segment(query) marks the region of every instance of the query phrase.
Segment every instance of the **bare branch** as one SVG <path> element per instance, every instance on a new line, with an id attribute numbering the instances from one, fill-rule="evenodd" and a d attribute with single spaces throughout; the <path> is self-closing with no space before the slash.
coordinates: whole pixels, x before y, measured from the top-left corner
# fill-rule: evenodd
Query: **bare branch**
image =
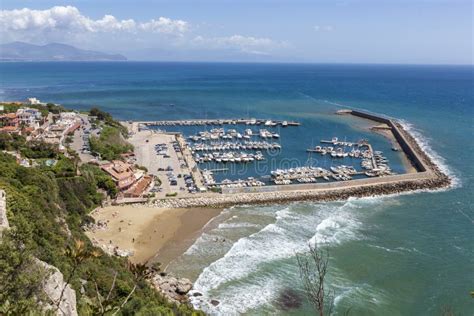
<path id="1" fill-rule="evenodd" d="M 136 289 L 137 285 L 135 285 L 132 290 L 128 295 L 124 301 L 112 315 L 116 315 L 125 305 L 131 297 Z"/>
<path id="2" fill-rule="evenodd" d="M 108 301 L 115 286 L 116 282 L 116 280 L 118 272 L 115 272 L 113 280 L 113 282 L 107 296 L 105 300 Z"/>
<path id="3" fill-rule="evenodd" d="M 329 252 L 327 249 L 324 251 L 319 249 L 315 246 L 309 245 L 309 252 L 306 254 L 297 254 L 297 260 L 301 277 L 305 291 L 311 303 L 320 316 L 329 315 L 332 313 L 334 304 L 334 296 L 333 291 L 328 291 L 325 287 L 325 278 L 328 271 L 329 261 Z"/>
<path id="4" fill-rule="evenodd" d="M 97 297 L 101 311 L 102 316 L 104 313 L 104 309 L 102 304 L 102 300 L 100 295 L 98 287 L 97 282 L 93 282 L 95 283 L 95 286 Z"/>

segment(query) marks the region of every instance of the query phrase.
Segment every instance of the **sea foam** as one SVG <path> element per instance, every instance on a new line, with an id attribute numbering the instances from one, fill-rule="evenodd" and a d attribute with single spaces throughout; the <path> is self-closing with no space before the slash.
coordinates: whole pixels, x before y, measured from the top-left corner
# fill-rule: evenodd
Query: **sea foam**
<path id="1" fill-rule="evenodd" d="M 404 120 L 399 120 L 399 121 L 403 128 L 413 136 L 421 148 L 438 167 L 441 171 L 447 175 L 451 180 L 451 188 L 457 188 L 462 186 L 462 183 L 456 172 L 449 167 L 444 158 L 434 150 L 430 144 L 430 139 L 423 135 L 421 131 L 414 127 L 414 125 Z"/>
<path id="2" fill-rule="evenodd" d="M 195 307 L 200 308 L 212 315 L 230 315 L 243 313 L 263 307 L 267 310 L 274 308 L 272 304 L 279 289 L 285 287 L 277 275 L 269 274 L 264 271 L 271 265 L 281 266 L 283 260 L 294 260 L 296 253 L 301 253 L 308 250 L 308 242 L 329 245 L 339 244 L 349 240 L 364 238 L 357 233 L 362 222 L 356 217 L 365 216 L 366 212 L 358 209 L 365 208 L 369 205 L 378 203 L 378 198 L 363 198 L 359 199 L 351 199 L 343 203 L 339 202 L 306 204 L 295 203 L 274 212 L 274 222 L 267 225 L 257 232 L 246 237 L 240 238 L 223 257 L 217 260 L 205 268 L 195 283 L 194 289 L 204 295 L 201 299 L 193 299 Z M 210 299 L 216 299 L 221 303 L 216 307 L 209 304 Z M 295 268 L 295 263 L 288 263 Z"/>

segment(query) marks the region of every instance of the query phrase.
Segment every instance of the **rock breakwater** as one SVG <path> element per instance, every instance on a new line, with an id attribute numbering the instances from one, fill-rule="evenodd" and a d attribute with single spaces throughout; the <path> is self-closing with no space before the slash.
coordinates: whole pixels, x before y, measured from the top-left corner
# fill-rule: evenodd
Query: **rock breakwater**
<path id="1" fill-rule="evenodd" d="M 413 159 L 419 159 L 427 170 L 411 174 L 403 174 L 384 177 L 365 179 L 342 182 L 336 186 L 326 187 L 316 184 L 310 188 L 281 191 L 235 194 L 212 194 L 197 196 L 189 198 L 178 198 L 158 200 L 150 202 L 151 206 L 169 208 L 204 207 L 226 207 L 241 204 L 264 204 L 297 201 L 328 201 L 343 200 L 352 197 L 362 197 L 382 195 L 398 194 L 412 191 L 427 190 L 434 190 L 451 186 L 451 179 L 440 170 L 440 169 L 432 160 L 421 148 L 413 136 L 406 131 L 401 124 L 392 121 L 393 127 L 403 136 L 404 140 L 411 149 L 414 155 Z"/>

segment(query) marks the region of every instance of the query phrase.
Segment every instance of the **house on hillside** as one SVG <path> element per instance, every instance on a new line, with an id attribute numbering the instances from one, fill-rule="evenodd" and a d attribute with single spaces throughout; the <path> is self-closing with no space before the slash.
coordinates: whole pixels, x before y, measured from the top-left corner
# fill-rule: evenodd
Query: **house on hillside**
<path id="1" fill-rule="evenodd" d="M 118 160 L 114 160 L 114 161 L 100 165 L 101 169 L 103 170 L 111 176 L 120 191 L 123 191 L 131 187 L 137 180 L 134 173 L 133 166 L 127 163 Z"/>
<path id="2" fill-rule="evenodd" d="M 100 165 L 103 170 L 110 175 L 116 184 L 121 193 L 126 197 L 140 197 L 150 189 L 154 184 L 153 178 L 150 176 L 145 174 L 144 170 L 137 169 L 132 165 L 126 162 L 123 162 L 118 160 L 114 160 L 114 161 Z"/>
<path id="3" fill-rule="evenodd" d="M 17 113 L 5 113 L 7 114 L 0 115 L 0 132 L 18 133 L 20 132 L 19 125 L 19 120 L 16 114 Z"/>
<path id="4" fill-rule="evenodd" d="M 17 110 L 16 115 L 18 119 L 20 126 L 30 127 L 35 128 L 39 128 L 42 117 L 41 113 L 39 110 L 31 108 L 21 108 Z"/>

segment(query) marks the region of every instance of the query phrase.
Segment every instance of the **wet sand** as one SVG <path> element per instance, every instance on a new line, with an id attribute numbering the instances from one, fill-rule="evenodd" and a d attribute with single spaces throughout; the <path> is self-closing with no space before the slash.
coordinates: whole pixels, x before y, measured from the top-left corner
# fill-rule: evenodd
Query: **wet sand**
<path id="1" fill-rule="evenodd" d="M 150 260 L 162 262 L 163 266 L 183 253 L 194 241 L 199 235 L 205 224 L 220 213 L 221 209 L 196 208 L 178 209 L 155 208 L 155 207 L 127 205 L 128 206 L 112 206 L 99 209 L 92 214 L 96 221 L 102 220 L 107 223 L 107 228 L 87 232 L 89 238 L 104 247 L 112 248 L 116 246 L 121 250 L 134 252 L 129 258 L 134 263 L 143 263 Z M 159 251 L 160 255 L 154 258 Z"/>

